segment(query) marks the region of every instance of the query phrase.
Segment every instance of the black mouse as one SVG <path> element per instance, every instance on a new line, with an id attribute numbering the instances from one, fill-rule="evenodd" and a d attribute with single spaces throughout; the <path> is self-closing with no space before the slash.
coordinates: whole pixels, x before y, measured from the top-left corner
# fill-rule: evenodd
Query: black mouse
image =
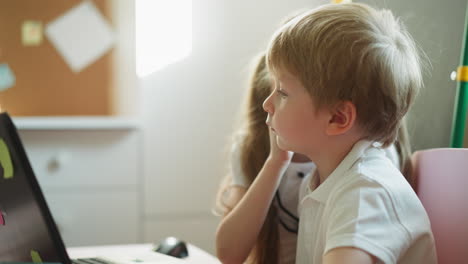
<path id="1" fill-rule="evenodd" d="M 164 239 L 158 244 L 157 244 L 154 250 L 155 251 L 160 253 L 178 258 L 183 258 L 188 257 L 188 251 L 187 246 L 185 242 L 174 237 L 168 237 Z"/>

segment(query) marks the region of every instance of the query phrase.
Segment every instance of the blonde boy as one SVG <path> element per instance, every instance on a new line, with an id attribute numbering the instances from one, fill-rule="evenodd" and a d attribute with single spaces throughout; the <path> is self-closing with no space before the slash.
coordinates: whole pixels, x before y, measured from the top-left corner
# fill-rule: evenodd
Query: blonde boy
<path id="1" fill-rule="evenodd" d="M 378 11 L 364 4 L 324 5 L 298 17 L 278 29 L 268 47 L 267 62 L 275 81 L 275 90 L 264 103 L 264 109 L 269 113 L 267 122 L 276 137 L 276 142 L 280 150 L 306 154 L 317 166 L 316 171 L 304 182 L 299 199 L 300 221 L 296 263 L 436 263 L 435 247 L 428 217 L 421 203 L 403 176 L 386 157 L 381 147 L 386 147 L 393 143 L 402 119 L 412 104 L 416 95 L 422 84 L 420 61 L 415 44 L 403 26 L 386 10 Z"/>

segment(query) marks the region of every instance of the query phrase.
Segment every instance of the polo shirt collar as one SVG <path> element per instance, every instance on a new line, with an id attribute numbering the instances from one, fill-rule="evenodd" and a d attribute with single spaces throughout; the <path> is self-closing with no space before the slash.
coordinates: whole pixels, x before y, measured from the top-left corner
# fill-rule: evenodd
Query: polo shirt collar
<path id="1" fill-rule="evenodd" d="M 361 140 L 354 144 L 354 145 L 350 152 L 349 152 L 333 172 L 328 176 L 326 180 L 313 190 L 310 189 L 310 183 L 307 184 L 307 193 L 304 199 L 309 198 L 313 199 L 321 203 L 325 203 L 327 200 L 329 195 L 332 190 L 342 178 L 342 175 L 346 173 L 364 153 L 374 142 L 366 140 Z M 317 170 L 311 178 L 311 182 L 318 182 L 318 177 Z M 376 146 L 376 143 L 373 144 Z"/>

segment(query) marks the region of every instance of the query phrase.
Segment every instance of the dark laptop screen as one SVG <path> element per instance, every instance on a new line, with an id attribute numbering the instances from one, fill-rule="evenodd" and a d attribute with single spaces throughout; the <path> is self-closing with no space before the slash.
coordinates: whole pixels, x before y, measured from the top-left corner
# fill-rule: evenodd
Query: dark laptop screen
<path id="1" fill-rule="evenodd" d="M 56 229 L 23 148 L 14 126 L 6 113 L 1 113 L 0 118 L 0 233 L 0 263 L 11 262 L 28 262 L 59 263 L 68 262 L 64 247 Z"/>

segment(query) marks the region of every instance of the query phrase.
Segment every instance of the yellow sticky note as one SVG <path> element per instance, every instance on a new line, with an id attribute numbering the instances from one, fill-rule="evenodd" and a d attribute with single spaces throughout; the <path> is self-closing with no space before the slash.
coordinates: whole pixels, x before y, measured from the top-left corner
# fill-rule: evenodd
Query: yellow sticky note
<path id="1" fill-rule="evenodd" d="M 2 138 L 1 140 L 0 138 L 0 161 L 1 165 L 3 168 L 3 174 L 5 179 L 8 179 L 13 178 L 14 174 L 13 164 L 12 163 L 11 158 L 8 147 Z"/>
<path id="2" fill-rule="evenodd" d="M 38 252 L 33 250 L 31 250 L 31 256 L 33 263 L 42 263 L 42 260 Z"/>
<path id="3" fill-rule="evenodd" d="M 31 21 L 24 21 L 22 25 L 22 44 L 25 46 L 37 46 L 41 44 L 42 43 L 43 35 L 43 27 L 41 22 L 37 21 L 33 21 L 29 20 Z"/>

